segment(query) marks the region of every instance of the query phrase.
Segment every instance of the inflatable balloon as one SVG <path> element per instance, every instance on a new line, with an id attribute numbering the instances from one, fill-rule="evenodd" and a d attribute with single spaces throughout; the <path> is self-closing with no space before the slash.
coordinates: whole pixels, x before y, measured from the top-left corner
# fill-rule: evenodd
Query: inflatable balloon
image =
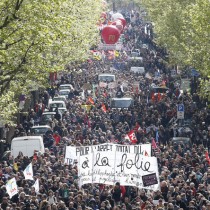
<path id="1" fill-rule="evenodd" d="M 102 12 L 100 18 L 101 21 L 99 22 L 104 23 L 106 20 L 107 16 L 106 12 Z"/>
<path id="2" fill-rule="evenodd" d="M 126 25 L 126 20 L 123 18 L 117 18 L 117 20 L 121 20 L 121 21 L 123 25 L 123 29 Z"/>
<path id="3" fill-rule="evenodd" d="M 112 21 L 114 21 L 118 19 L 119 18 L 124 18 L 122 14 L 118 13 L 114 13 L 112 16 Z"/>
<path id="4" fill-rule="evenodd" d="M 102 12 L 100 17 L 106 19 L 107 17 L 107 16 L 106 12 Z"/>
<path id="5" fill-rule="evenodd" d="M 114 25 L 115 25 L 121 33 L 123 30 L 123 25 L 122 21 L 118 19 L 118 20 L 115 21 L 111 24 Z"/>
<path id="6" fill-rule="evenodd" d="M 120 36 L 120 32 L 116 26 L 110 25 L 109 25 L 105 27 L 104 28 L 102 31 L 101 35 L 103 39 L 106 44 L 115 44 L 118 40 Z"/>

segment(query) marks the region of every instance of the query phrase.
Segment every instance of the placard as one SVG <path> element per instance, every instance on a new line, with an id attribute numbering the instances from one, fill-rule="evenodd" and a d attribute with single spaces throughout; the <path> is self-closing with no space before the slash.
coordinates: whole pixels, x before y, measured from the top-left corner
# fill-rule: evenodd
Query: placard
<path id="1" fill-rule="evenodd" d="M 150 174 L 142 176 L 143 186 L 146 187 L 158 184 L 158 182 L 157 178 L 156 173 L 151 173 L 153 174 Z"/>

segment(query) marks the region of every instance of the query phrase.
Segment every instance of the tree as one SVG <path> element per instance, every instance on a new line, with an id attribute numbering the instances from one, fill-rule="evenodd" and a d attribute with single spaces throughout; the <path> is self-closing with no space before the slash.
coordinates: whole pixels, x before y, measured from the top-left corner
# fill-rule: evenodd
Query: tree
<path id="1" fill-rule="evenodd" d="M 14 104 L 14 98 L 16 93 L 27 93 L 30 89 L 30 81 L 34 81 L 38 84 L 46 84 L 49 72 L 53 72 L 63 70 L 65 65 L 72 62 L 86 59 L 87 52 L 92 44 L 97 43 L 98 35 L 96 24 L 100 17 L 102 9 L 102 2 L 98 0 L 24 0 L 2 0 L 0 3 L 0 87 L 0 107 L 4 107 L 2 101 L 6 101 L 7 104 L 12 104 L 10 113 L 6 108 L 0 111 L 0 116 L 9 119 L 12 114 L 17 111 Z"/>
<path id="2" fill-rule="evenodd" d="M 142 0 L 142 4 L 144 5 L 148 12 L 150 18 L 154 25 L 154 29 L 157 36 L 156 41 L 161 45 L 167 48 L 170 54 L 171 61 L 177 64 L 181 64 L 185 65 L 192 66 L 198 70 L 202 75 L 206 82 L 202 82 L 201 90 L 202 96 L 209 97 L 210 100 L 210 92 L 208 91 L 208 87 L 209 83 L 206 79 L 210 74 L 210 26 L 209 22 L 210 16 L 210 0 L 179 0 L 175 1 L 171 0 Z"/>

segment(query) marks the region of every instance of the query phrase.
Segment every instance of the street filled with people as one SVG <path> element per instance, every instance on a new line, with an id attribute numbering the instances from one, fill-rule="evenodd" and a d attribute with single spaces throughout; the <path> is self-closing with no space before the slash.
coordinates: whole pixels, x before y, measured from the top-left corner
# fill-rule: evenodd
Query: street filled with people
<path id="1" fill-rule="evenodd" d="M 154 42 L 152 24 L 144 21 L 143 16 L 139 11 L 122 11 L 127 23 L 120 38 L 121 50 L 101 49 L 97 48 L 91 49 L 91 55 L 89 60 L 79 65 L 69 65 L 62 74 L 50 77 L 49 81 L 50 87 L 41 92 L 37 101 L 23 121 L 16 126 L 13 138 L 27 136 L 42 135 L 44 140 L 44 152 L 34 149 L 32 157 L 26 156 L 20 151 L 15 158 L 11 153 L 2 160 L 0 166 L 0 208 L 4 210 L 22 209 L 57 210 L 89 210 L 153 210 L 206 210 L 210 209 L 210 112 L 207 101 L 198 94 L 199 76 L 192 76 L 190 67 L 187 71 L 181 71 L 176 67 L 167 65 L 168 57 L 167 51 L 159 46 Z M 65 146 L 81 146 L 96 145 L 105 143 L 128 145 L 152 144 L 152 155 L 157 157 L 160 186 L 158 190 L 153 191 L 132 186 L 124 186 L 117 182 L 113 185 L 91 184 L 79 185 L 78 168 L 77 161 L 68 165 L 65 161 Z M 19 191 L 11 197 L 7 192 L 6 183 L 14 177 Z M 31 162 L 33 169 L 33 180 L 25 180 L 24 171 Z M 179 105 L 183 106 L 184 117 L 178 117 Z M 111 15 L 107 15 L 106 25 L 111 19 Z M 39 180 L 39 188 L 34 184 Z M 128 136 L 132 132 L 132 137 Z"/>

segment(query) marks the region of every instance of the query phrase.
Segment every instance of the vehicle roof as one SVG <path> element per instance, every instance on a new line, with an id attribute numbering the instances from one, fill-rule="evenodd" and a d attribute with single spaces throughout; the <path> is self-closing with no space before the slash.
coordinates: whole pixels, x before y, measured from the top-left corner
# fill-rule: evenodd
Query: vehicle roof
<path id="1" fill-rule="evenodd" d="M 67 92 L 65 91 L 70 92 L 70 90 L 68 89 L 61 89 L 63 90 L 59 90 L 59 92 Z"/>
<path id="2" fill-rule="evenodd" d="M 172 140 L 175 141 L 173 140 L 177 141 L 181 140 L 179 141 L 186 140 L 190 140 L 190 138 L 186 137 L 173 137 Z"/>
<path id="3" fill-rule="evenodd" d="M 151 86 L 152 88 L 161 89 L 170 89 L 164 86 L 160 87 L 162 86 Z"/>
<path id="4" fill-rule="evenodd" d="M 62 98 L 66 99 L 65 96 L 59 95 L 57 96 L 55 96 L 52 100 L 55 98 Z"/>
<path id="5" fill-rule="evenodd" d="M 49 101 L 49 104 L 58 103 L 64 103 L 64 101 Z"/>
<path id="6" fill-rule="evenodd" d="M 133 98 L 129 97 L 125 97 L 121 98 L 110 98 L 113 100 L 133 100 Z"/>
<path id="7" fill-rule="evenodd" d="M 35 139 L 42 139 L 42 137 L 40 136 L 23 136 L 19 137 L 16 137 L 11 140 L 14 141 L 14 140 L 17 141 L 22 141 L 24 139 L 28 139 L 28 140 L 32 139 L 30 140 Z"/>
<path id="8" fill-rule="evenodd" d="M 56 114 L 56 112 L 45 112 L 41 115 L 53 114 Z"/>
<path id="9" fill-rule="evenodd" d="M 72 88 L 72 85 L 70 84 L 63 84 L 59 86 L 71 86 Z"/>
<path id="10" fill-rule="evenodd" d="M 99 74 L 99 76 L 115 76 L 115 74 L 101 73 L 103 74 Z"/>
<path id="11" fill-rule="evenodd" d="M 47 125 L 41 125 L 37 126 L 35 126 L 31 127 L 36 129 L 37 128 L 50 128 L 51 130 L 51 127 Z"/>

